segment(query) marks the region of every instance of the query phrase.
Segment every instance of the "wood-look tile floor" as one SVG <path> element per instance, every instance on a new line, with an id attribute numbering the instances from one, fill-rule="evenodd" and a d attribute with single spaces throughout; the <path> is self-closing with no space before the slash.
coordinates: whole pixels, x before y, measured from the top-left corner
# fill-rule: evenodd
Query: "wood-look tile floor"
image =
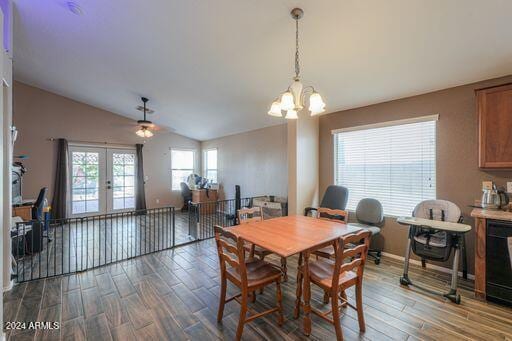
<path id="1" fill-rule="evenodd" d="M 46 339 L 51 340 L 200 340 L 233 339 L 238 319 L 239 307 L 236 302 L 228 302 L 222 324 L 216 322 L 219 288 L 218 264 L 214 240 L 208 240 L 197 243 L 140 257 L 78 274 L 25 283 L 4 294 L 4 321 L 59 321 L 62 328 L 56 330 L 24 330 L 6 331 L 10 340 Z M 349 340 L 399 340 L 414 339 L 437 340 L 455 340 L 459 339 L 498 340 L 512 339 L 512 309 L 473 299 L 471 281 L 463 281 L 461 285 L 462 303 L 457 305 L 413 288 L 403 288 L 397 283 L 402 270 L 401 262 L 385 258 L 379 266 L 369 263 L 366 267 L 363 293 L 366 333 L 359 333 L 355 311 L 349 308 L 345 309 L 341 321 L 345 338 Z M 254 321 L 246 325 L 243 336 L 245 340 L 287 340 L 306 339 L 302 333 L 302 319 L 294 320 L 292 316 L 295 297 L 295 277 L 296 258 L 289 258 L 290 281 L 284 284 L 283 293 L 286 321 L 282 328 L 278 327 L 275 316 L 271 315 Z M 425 270 L 412 266 L 411 279 L 421 280 L 430 289 L 447 289 L 449 276 L 432 270 Z M 333 326 L 314 316 L 311 340 L 328 340 L 335 339 Z M 254 310 L 262 310 L 275 304 L 275 289 L 269 286 L 254 305 Z M 322 293 L 314 288 L 312 304 L 322 309 Z M 352 301 L 354 292 L 350 290 L 347 294 Z"/>

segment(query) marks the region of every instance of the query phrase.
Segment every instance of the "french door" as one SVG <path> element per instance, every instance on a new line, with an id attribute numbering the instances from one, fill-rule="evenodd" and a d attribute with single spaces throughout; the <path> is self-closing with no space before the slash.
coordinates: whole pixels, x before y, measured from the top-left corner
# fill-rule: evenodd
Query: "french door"
<path id="1" fill-rule="evenodd" d="M 135 209 L 136 167 L 136 159 L 135 150 L 127 149 L 116 149 L 96 147 L 76 146 L 70 146 L 69 150 L 70 170 L 70 216 L 86 216 L 131 210 Z"/>

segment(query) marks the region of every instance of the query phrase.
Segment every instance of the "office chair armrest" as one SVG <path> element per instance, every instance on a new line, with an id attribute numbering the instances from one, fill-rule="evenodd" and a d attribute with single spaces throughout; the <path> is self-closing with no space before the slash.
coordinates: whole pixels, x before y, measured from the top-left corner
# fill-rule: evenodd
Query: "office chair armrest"
<path id="1" fill-rule="evenodd" d="M 306 207 L 304 211 L 304 215 L 307 216 L 308 216 L 309 213 L 313 211 L 317 211 L 317 208 L 311 207 Z"/>

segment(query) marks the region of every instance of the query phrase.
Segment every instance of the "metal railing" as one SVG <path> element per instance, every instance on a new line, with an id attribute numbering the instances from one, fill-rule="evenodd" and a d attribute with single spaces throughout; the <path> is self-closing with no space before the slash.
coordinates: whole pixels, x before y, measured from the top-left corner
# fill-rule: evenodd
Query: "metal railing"
<path id="1" fill-rule="evenodd" d="M 198 240 L 208 239 L 214 237 L 214 226 L 218 225 L 226 227 L 233 226 L 237 224 L 236 214 L 238 209 L 245 207 L 253 207 L 253 201 L 262 197 L 251 197 L 249 198 L 241 198 L 237 204 L 237 199 L 221 200 L 212 202 L 190 203 L 189 208 L 189 235 Z M 281 215 L 287 215 L 287 203 L 281 203 Z"/>
<path id="2" fill-rule="evenodd" d="M 116 262 L 174 247 L 176 243 L 175 208 L 171 207 L 159 208 L 58 220 L 21 222 L 16 224 L 15 229 L 11 230 L 12 253 L 16 262 L 15 274 L 18 282 L 22 282 L 84 271 Z"/>

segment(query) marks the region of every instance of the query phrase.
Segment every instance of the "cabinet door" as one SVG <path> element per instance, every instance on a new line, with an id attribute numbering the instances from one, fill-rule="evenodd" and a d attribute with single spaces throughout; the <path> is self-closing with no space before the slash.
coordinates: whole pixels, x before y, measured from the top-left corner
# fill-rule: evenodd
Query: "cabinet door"
<path id="1" fill-rule="evenodd" d="M 512 84 L 502 86 L 477 90 L 477 106 L 479 122 L 479 167 L 484 168 L 512 168 Z"/>

